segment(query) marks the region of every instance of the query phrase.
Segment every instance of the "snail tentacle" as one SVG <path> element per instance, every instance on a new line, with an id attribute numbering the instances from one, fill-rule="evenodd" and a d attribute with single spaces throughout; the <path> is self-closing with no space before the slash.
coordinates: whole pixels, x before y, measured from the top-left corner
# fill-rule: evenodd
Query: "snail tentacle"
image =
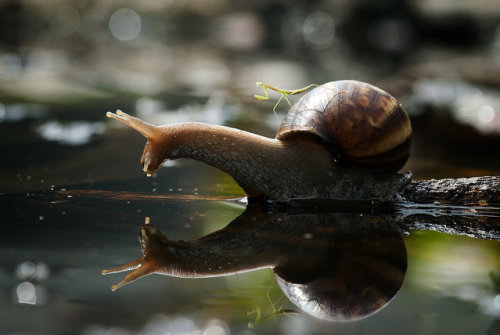
<path id="1" fill-rule="evenodd" d="M 136 130 L 140 133 L 147 138 L 152 138 L 156 136 L 159 132 L 158 127 L 148 123 L 138 118 L 132 116 L 118 109 L 115 113 L 107 112 L 106 115 L 108 118 L 112 118 L 119 121 Z"/>

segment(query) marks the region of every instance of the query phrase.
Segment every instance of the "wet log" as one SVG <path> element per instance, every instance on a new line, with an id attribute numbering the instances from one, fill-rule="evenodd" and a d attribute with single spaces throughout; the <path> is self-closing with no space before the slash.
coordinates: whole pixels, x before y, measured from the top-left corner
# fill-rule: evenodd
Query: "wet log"
<path id="1" fill-rule="evenodd" d="M 402 190 L 399 194 L 404 200 L 416 203 L 427 204 L 431 203 L 443 205 L 466 206 L 485 206 L 500 205 L 500 176 L 482 176 L 480 177 L 450 179 L 434 179 L 413 181 Z"/>
<path id="2" fill-rule="evenodd" d="M 500 176 L 483 176 L 482 177 L 447 179 L 436 179 L 414 181 L 401 191 L 399 195 L 401 201 L 397 201 L 398 214 L 395 218 L 404 230 L 430 230 L 448 234 L 463 235 L 476 238 L 496 240 L 500 240 Z"/>
<path id="3" fill-rule="evenodd" d="M 395 223 L 399 225 L 402 231 L 425 230 L 484 239 L 500 240 L 500 176 L 484 176 L 470 178 L 417 180 L 410 183 L 394 197 L 392 201 L 380 203 L 374 202 L 340 201 L 324 199 L 304 200 L 293 200 L 286 203 L 270 203 L 268 210 L 275 212 L 286 212 L 290 214 L 330 212 L 345 213 L 358 213 L 362 215 L 378 215 L 385 218 L 387 223 Z"/>

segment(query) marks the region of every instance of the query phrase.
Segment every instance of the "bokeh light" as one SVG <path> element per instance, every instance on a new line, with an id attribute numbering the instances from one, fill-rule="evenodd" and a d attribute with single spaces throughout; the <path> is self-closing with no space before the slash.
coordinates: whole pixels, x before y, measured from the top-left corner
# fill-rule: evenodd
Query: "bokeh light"
<path id="1" fill-rule="evenodd" d="M 303 26 L 303 33 L 305 41 L 314 49 L 325 49 L 332 45 L 335 35 L 335 25 L 334 21 L 330 15 L 324 12 L 316 12 L 309 15 L 305 20 Z"/>
<path id="2" fill-rule="evenodd" d="M 36 304 L 37 301 L 36 298 L 35 286 L 32 283 L 28 282 L 23 282 L 18 285 L 16 290 L 18 301 L 21 304 Z"/>
<path id="3" fill-rule="evenodd" d="M 17 278 L 22 280 L 26 280 L 34 276 L 36 269 L 36 267 L 34 263 L 30 261 L 26 261 L 19 264 L 16 269 L 16 274 Z"/>
<path id="4" fill-rule="evenodd" d="M 95 135 L 102 134 L 105 130 L 105 125 L 101 122 L 95 122 L 77 121 L 67 124 L 63 124 L 57 121 L 48 121 L 40 126 L 38 129 L 40 136 L 49 141 L 57 141 L 64 144 L 73 145 L 81 145 L 89 143 Z"/>
<path id="5" fill-rule="evenodd" d="M 142 27 L 142 23 L 141 18 L 137 12 L 131 9 L 127 8 L 122 8 L 115 11 L 111 16 L 109 22 L 109 28 L 112 35 L 117 39 L 123 41 L 129 41 L 135 39 L 141 32 Z"/>

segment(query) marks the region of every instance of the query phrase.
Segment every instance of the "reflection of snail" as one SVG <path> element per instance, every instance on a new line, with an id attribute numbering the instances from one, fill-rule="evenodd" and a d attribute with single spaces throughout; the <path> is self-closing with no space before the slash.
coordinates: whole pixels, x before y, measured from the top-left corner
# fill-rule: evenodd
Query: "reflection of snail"
<path id="1" fill-rule="evenodd" d="M 149 174 L 154 173 L 166 159 L 191 158 L 216 167 L 230 174 L 251 198 L 265 196 L 271 199 L 282 200 L 294 198 L 375 199 L 386 199 L 391 197 L 409 181 L 409 176 L 396 173 L 405 163 L 409 155 L 411 127 L 408 115 L 397 101 L 387 93 L 371 85 L 355 81 L 335 81 L 316 87 L 298 101 L 290 110 L 279 128 L 275 140 L 232 128 L 199 123 L 185 123 L 155 126 L 119 111 L 115 114 L 108 112 L 106 116 L 114 118 L 137 130 L 148 139 L 141 161 L 144 171 Z"/>
<path id="2" fill-rule="evenodd" d="M 406 250 L 400 234 L 395 227 L 376 217 L 341 214 L 264 214 L 259 207 L 249 206 L 243 214 L 223 229 L 193 241 L 170 241 L 152 225 L 143 226 L 139 238 L 143 254 L 141 258 L 128 264 L 108 270 L 104 270 L 103 274 L 132 270 L 120 283 L 111 288 L 114 290 L 127 283 L 152 273 L 158 273 L 171 276 L 194 278 L 221 276 L 268 267 L 273 268 L 279 284 L 292 302 L 308 313 L 320 318 L 332 320 L 351 320 L 361 318 L 373 313 L 386 305 L 397 293 L 404 279 L 406 268 Z"/>
<path id="3" fill-rule="evenodd" d="M 405 245 L 398 231 L 378 231 L 371 221 L 366 224 L 356 222 L 355 227 L 345 224 L 332 234 L 332 239 L 324 250 L 316 250 L 301 260 L 297 260 L 288 266 L 278 266 L 274 270 L 278 283 L 288 298 L 305 312 L 322 319 L 337 321 L 346 321 L 360 319 L 376 312 L 385 306 L 395 295 L 399 291 L 404 279 L 407 264 Z M 307 264 L 306 269 L 301 269 L 300 264 Z M 319 261 L 313 258 L 318 256 L 324 257 Z"/>

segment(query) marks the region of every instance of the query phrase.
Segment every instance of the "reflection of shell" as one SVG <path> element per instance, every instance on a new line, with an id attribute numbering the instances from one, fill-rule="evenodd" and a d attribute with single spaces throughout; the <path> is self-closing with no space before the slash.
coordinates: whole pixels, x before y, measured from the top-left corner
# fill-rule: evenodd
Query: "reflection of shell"
<path id="1" fill-rule="evenodd" d="M 374 313 L 384 307 L 396 294 L 402 285 L 405 275 L 407 263 L 405 245 L 399 234 L 386 232 L 383 237 L 372 231 L 370 235 L 359 236 L 343 235 L 344 238 L 335 239 L 328 248 L 322 251 L 322 255 L 318 255 L 323 261 L 314 260 L 316 266 L 307 272 L 314 273 L 314 278 L 298 278 L 295 269 L 276 268 L 275 272 L 278 283 L 289 299 L 302 310 L 316 317 L 334 321 L 346 321 L 359 319 Z"/>

